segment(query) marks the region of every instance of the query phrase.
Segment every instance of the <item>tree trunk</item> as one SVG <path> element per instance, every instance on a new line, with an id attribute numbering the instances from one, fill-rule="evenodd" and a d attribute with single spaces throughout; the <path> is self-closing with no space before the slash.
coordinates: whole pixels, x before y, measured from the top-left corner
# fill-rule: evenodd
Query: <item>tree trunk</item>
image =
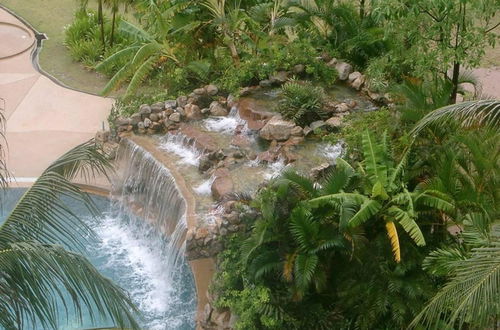
<path id="1" fill-rule="evenodd" d="M 449 103 L 452 104 L 456 103 L 456 99 L 458 90 L 458 86 L 460 69 L 460 63 L 458 62 L 454 62 L 453 68 L 452 81 L 452 85 L 453 87 Z"/>
<path id="2" fill-rule="evenodd" d="M 111 30 L 110 43 L 110 47 L 113 47 L 114 40 L 115 24 L 116 17 L 116 13 L 118 9 L 114 6 L 112 10 L 112 25 Z"/>
<path id="3" fill-rule="evenodd" d="M 98 22 L 100 25 L 101 34 L 101 38 L 103 50 L 104 52 L 106 47 L 105 43 L 104 26 L 103 10 L 102 1 L 102 0 L 98 0 Z"/>
<path id="4" fill-rule="evenodd" d="M 365 15 L 365 0 L 360 0 L 360 1 L 359 15 L 361 19 L 362 21 Z"/>

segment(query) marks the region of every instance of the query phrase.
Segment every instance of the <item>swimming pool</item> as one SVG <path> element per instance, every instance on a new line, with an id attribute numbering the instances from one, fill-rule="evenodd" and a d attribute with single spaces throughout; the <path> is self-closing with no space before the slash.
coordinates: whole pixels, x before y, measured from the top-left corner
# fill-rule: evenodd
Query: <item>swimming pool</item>
<path id="1" fill-rule="evenodd" d="M 97 240 L 86 246 L 83 253 L 102 274 L 110 278 L 128 292 L 143 314 L 140 322 L 144 329 L 177 329 L 195 329 L 196 292 L 192 274 L 189 266 L 181 253 L 172 263 L 170 256 L 172 253 L 168 238 L 142 219 L 136 216 L 126 207 L 120 203 L 100 196 L 92 196 L 100 212 L 98 218 L 93 218 L 83 206 L 73 201 L 68 202 L 74 212 L 82 217 L 86 222 L 97 234 Z M 104 327 L 112 326 L 108 319 L 91 322 L 89 317 L 84 317 L 85 323 L 80 325 L 75 314 L 61 317 L 60 329 L 80 329 Z M 7 190 L 2 199 L 2 208 L 0 212 L 0 223 L 2 222 L 26 189 L 11 188 Z"/>

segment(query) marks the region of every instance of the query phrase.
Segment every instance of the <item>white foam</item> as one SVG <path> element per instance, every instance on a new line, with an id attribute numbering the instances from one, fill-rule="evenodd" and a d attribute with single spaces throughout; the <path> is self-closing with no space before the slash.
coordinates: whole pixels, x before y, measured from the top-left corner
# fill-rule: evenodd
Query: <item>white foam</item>
<path id="1" fill-rule="evenodd" d="M 174 154 L 180 158 L 178 163 L 187 165 L 198 166 L 201 155 L 201 153 L 194 145 L 190 145 L 188 139 L 184 135 L 178 134 L 169 134 L 165 136 L 159 146 L 160 149 L 170 152 Z"/>
<path id="2" fill-rule="evenodd" d="M 288 166 L 289 165 L 285 163 L 285 159 L 280 157 L 278 160 L 272 163 L 268 164 L 268 165 L 265 171 L 264 176 L 265 179 L 268 180 L 278 177 Z"/>
<path id="3" fill-rule="evenodd" d="M 239 126 L 243 126 L 242 133 L 246 133 L 248 130 L 247 126 L 246 121 L 241 118 L 236 107 L 233 107 L 228 115 L 229 116 L 213 117 L 208 118 L 203 121 L 204 126 L 208 131 L 218 132 L 222 134 L 231 135 L 235 134 L 236 130 Z"/>
<path id="4" fill-rule="evenodd" d="M 329 160 L 333 162 L 342 155 L 343 151 L 344 151 L 342 142 L 339 142 L 335 144 L 319 144 L 317 150 L 319 154 L 324 156 L 325 157 Z"/>
<path id="5" fill-rule="evenodd" d="M 147 329 L 155 330 L 164 329 L 176 329 L 176 326 L 186 321 L 186 317 L 193 317 L 192 311 L 184 316 L 179 316 L 178 311 L 172 314 L 172 311 L 189 302 L 182 302 L 178 291 L 179 279 L 168 275 L 174 273 L 169 268 L 174 265 L 164 262 L 168 257 L 168 248 L 160 235 L 155 235 L 150 226 L 138 226 L 125 223 L 120 219 L 121 215 L 115 217 L 108 214 L 94 228 L 100 239 L 99 244 L 94 248 L 98 255 L 105 256 L 107 263 L 104 268 L 115 273 L 119 285 L 126 287 L 132 299 L 144 315 Z"/>
<path id="6" fill-rule="evenodd" d="M 211 187 L 215 179 L 215 177 L 213 176 L 208 179 L 204 181 L 199 185 L 193 189 L 196 193 L 203 196 L 207 196 L 211 194 Z"/>

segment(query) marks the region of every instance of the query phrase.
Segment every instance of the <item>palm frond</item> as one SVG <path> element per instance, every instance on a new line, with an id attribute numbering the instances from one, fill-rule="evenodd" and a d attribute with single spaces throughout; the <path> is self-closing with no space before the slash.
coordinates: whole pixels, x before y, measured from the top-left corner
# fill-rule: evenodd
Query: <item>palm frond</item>
<path id="1" fill-rule="evenodd" d="M 403 228 L 409 235 L 417 245 L 421 246 L 425 246 L 425 239 L 418 225 L 415 221 L 413 217 L 406 211 L 404 211 L 400 208 L 396 206 L 391 206 L 388 210 L 388 214 L 392 215 Z"/>
<path id="2" fill-rule="evenodd" d="M 96 210 L 90 196 L 69 181 L 79 175 L 87 179 L 100 174 L 105 174 L 110 166 L 109 161 L 101 154 L 93 141 L 89 141 L 72 149 L 50 165 L 26 192 L 0 227 L 0 250 L 10 244 L 22 240 L 33 240 L 49 244 L 58 242 L 70 246 L 81 247 L 86 237 L 91 237 L 92 232 L 64 202 L 60 197 L 66 197 L 79 202 L 96 215 Z"/>
<path id="3" fill-rule="evenodd" d="M 453 122 L 458 122 L 463 128 L 486 127 L 498 131 L 500 130 L 500 101 L 496 100 L 482 100 L 478 101 L 473 101 L 450 105 L 433 111 L 428 114 L 421 120 L 420 120 L 410 133 L 417 136 L 424 128 L 434 125 L 440 127 L 444 127 Z"/>
<path id="4" fill-rule="evenodd" d="M 144 42 L 150 42 L 154 41 L 154 37 L 147 32 L 141 28 L 131 23 L 124 20 L 123 19 L 120 23 L 120 28 L 119 26 L 120 31 L 136 40 Z"/>
<path id="5" fill-rule="evenodd" d="M 60 304 L 68 311 L 70 306 L 82 323 L 82 311 L 87 310 L 92 320 L 109 317 L 120 327 L 131 327 L 135 329 L 140 329 L 133 316 L 137 311 L 125 292 L 104 277 L 82 256 L 65 250 L 61 246 L 47 245 L 32 241 L 6 244 L 0 252 L 0 300 L 8 302 L 9 306 L 3 311 L 14 319 L 16 315 L 24 315 L 27 322 L 34 324 L 39 323 L 45 328 L 58 328 L 58 320 L 55 305 Z M 23 324 L 17 324 L 17 328 L 23 328 Z M 13 295 L 5 295 L 4 292 L 11 292 Z"/>
<path id="6" fill-rule="evenodd" d="M 500 314 L 500 226 L 496 225 L 492 230 L 497 232 L 493 235 L 494 240 L 489 245 L 474 249 L 469 259 L 456 261 L 455 272 L 452 278 L 428 304 L 412 322 L 409 326 L 414 328 L 419 324 L 430 327 L 443 319 L 447 321 L 447 325 L 460 327 L 465 323 L 471 323 L 474 328 L 484 328 L 493 327 L 496 321 L 495 316 Z"/>

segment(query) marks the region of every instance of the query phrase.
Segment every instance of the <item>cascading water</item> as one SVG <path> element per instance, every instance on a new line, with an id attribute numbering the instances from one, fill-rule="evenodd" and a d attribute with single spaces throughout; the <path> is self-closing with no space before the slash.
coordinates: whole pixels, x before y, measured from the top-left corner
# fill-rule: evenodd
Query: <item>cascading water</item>
<path id="1" fill-rule="evenodd" d="M 118 277 L 117 282 L 128 291 L 145 316 L 144 329 L 194 329 L 196 298 L 189 268 L 184 258 L 186 225 L 186 204 L 178 189 L 170 172 L 150 154 L 139 146 L 128 140 L 122 140 L 118 154 L 119 169 L 117 178 L 113 181 L 113 191 L 114 201 L 111 210 L 95 228 L 101 240 L 97 250 L 107 252 L 108 266 L 115 269 L 121 266 L 128 270 Z"/>
<path id="2" fill-rule="evenodd" d="M 180 158 L 179 161 L 180 164 L 185 164 L 194 166 L 198 166 L 200 157 L 201 157 L 202 153 L 195 145 L 193 139 L 190 138 L 181 133 L 175 134 L 167 134 L 163 137 L 161 139 L 159 146 L 160 149 L 170 152 L 176 155 Z"/>
<path id="3" fill-rule="evenodd" d="M 209 131 L 217 132 L 228 135 L 234 135 L 240 126 L 240 133 L 248 134 L 249 132 L 246 121 L 239 116 L 238 107 L 232 107 L 230 113 L 225 117 L 211 117 L 203 121 L 204 127 Z"/>

